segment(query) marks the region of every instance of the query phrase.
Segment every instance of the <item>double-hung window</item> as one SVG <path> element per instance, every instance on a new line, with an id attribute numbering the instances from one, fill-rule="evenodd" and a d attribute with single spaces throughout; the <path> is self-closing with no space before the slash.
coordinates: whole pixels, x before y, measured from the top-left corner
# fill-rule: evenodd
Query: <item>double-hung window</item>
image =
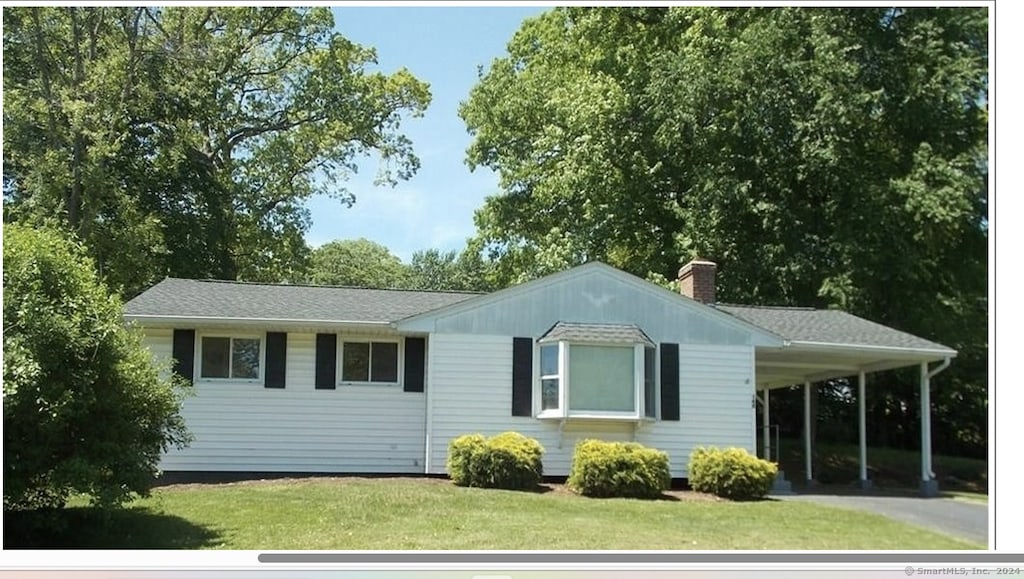
<path id="1" fill-rule="evenodd" d="M 256 381 L 260 380 L 262 376 L 262 338 L 255 336 L 202 336 L 200 343 L 200 379 L 218 379 Z"/>
<path id="2" fill-rule="evenodd" d="M 341 379 L 342 383 L 367 384 L 397 384 L 399 380 L 399 345 L 397 341 L 344 341 L 341 345 L 341 354 L 342 364 Z"/>
<path id="3" fill-rule="evenodd" d="M 539 362 L 540 407 L 538 418 L 574 418 L 638 419 L 656 416 L 655 347 L 648 337 L 636 326 L 601 324 L 577 324 L 560 322 L 538 341 Z"/>

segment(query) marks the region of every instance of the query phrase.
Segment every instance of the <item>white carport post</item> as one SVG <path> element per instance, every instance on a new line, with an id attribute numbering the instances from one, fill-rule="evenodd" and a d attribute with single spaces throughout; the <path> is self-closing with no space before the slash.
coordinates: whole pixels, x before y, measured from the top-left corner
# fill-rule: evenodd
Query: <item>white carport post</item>
<path id="1" fill-rule="evenodd" d="M 811 387 L 811 383 L 808 381 L 804 383 L 804 421 L 805 443 L 805 465 L 806 481 L 809 487 L 813 483 L 812 444 L 811 403 L 811 398 L 812 392 Z"/>
<path id="2" fill-rule="evenodd" d="M 867 475 L 867 452 L 866 429 L 866 400 L 865 396 L 866 378 L 865 372 L 861 370 L 858 375 L 858 395 L 859 417 L 860 472 L 860 477 L 859 484 L 860 488 L 865 490 L 871 488 L 872 484 Z"/>
<path id="3" fill-rule="evenodd" d="M 762 415 L 763 425 L 762 429 L 763 439 L 763 459 L 771 461 L 770 448 L 770 429 L 769 424 L 770 420 L 769 399 L 769 390 L 767 387 L 763 390 L 762 401 Z"/>
<path id="4" fill-rule="evenodd" d="M 930 397 L 930 381 L 927 362 L 922 362 L 920 366 L 920 393 L 921 415 L 921 476 L 922 484 L 932 480 L 931 449 Z"/>

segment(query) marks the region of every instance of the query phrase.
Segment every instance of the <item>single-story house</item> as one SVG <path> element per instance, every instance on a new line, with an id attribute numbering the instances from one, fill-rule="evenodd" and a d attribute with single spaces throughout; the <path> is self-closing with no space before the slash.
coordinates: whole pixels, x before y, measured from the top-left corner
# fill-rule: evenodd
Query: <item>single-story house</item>
<path id="1" fill-rule="evenodd" d="M 173 371 L 193 382 L 195 393 L 184 401 L 182 413 L 195 439 L 188 448 L 168 450 L 159 466 L 165 471 L 209 472 L 444 473 L 449 442 L 458 435 L 513 430 L 538 439 L 545 448 L 544 473 L 556 476 L 568 474 L 575 442 L 585 438 L 634 441 L 668 452 L 673 477 L 685 479 L 690 452 L 698 446 L 738 446 L 755 453 L 758 403 L 768 425 L 768 392 L 774 388 L 803 384 L 834 377 L 856 376 L 863 395 L 866 373 L 907 366 L 921 367 L 922 408 L 928 408 L 929 380 L 957 353 L 950 348 L 839 311 L 716 305 L 714 263 L 695 259 L 680 270 L 681 295 L 596 261 L 491 294 L 280 285 L 167 278 L 127 303 L 124 316 L 144 329 L 148 346 L 157 357 L 174 358 Z M 929 412 L 923 412 L 922 490 L 933 493 L 936 487 L 930 463 Z M 860 479 L 869 485 L 864 459 Z M 813 478 L 809 454 L 806 477 Z"/>

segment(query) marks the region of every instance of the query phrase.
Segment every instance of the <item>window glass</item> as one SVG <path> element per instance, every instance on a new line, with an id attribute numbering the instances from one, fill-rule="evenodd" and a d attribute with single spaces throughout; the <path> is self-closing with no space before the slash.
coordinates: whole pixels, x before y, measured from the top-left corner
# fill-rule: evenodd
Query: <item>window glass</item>
<path id="1" fill-rule="evenodd" d="M 343 346 L 343 366 L 342 377 L 343 381 L 364 382 L 369 381 L 370 351 L 370 343 L 345 342 Z"/>
<path id="2" fill-rule="evenodd" d="M 634 351 L 633 347 L 618 347 L 571 345 L 569 351 L 569 384 L 570 409 L 580 411 L 608 411 L 635 412 L 635 384 Z"/>
<path id="3" fill-rule="evenodd" d="M 394 342 L 374 342 L 372 345 L 371 362 L 372 360 L 371 377 L 371 381 L 376 382 L 388 382 L 393 383 L 398 381 L 398 344 Z"/>
<path id="4" fill-rule="evenodd" d="M 559 407 L 559 381 L 556 377 L 555 379 L 543 379 L 541 383 L 542 391 L 541 399 L 542 403 L 541 410 L 557 410 Z"/>
<path id="5" fill-rule="evenodd" d="M 230 373 L 229 363 L 230 357 L 230 338 L 224 337 L 202 337 L 202 346 L 201 377 L 206 378 L 230 378 Z"/>
<path id="6" fill-rule="evenodd" d="M 558 344 L 549 344 L 540 346 L 541 376 L 553 376 L 558 374 Z"/>
<path id="7" fill-rule="evenodd" d="M 644 348 L 644 398 L 645 416 L 650 417 L 656 417 L 655 384 L 655 359 L 656 361 L 655 349 L 651 348 Z"/>
<path id="8" fill-rule="evenodd" d="M 260 339 L 244 339 L 236 338 L 232 340 L 232 378 L 245 379 L 257 379 L 259 376 Z"/>

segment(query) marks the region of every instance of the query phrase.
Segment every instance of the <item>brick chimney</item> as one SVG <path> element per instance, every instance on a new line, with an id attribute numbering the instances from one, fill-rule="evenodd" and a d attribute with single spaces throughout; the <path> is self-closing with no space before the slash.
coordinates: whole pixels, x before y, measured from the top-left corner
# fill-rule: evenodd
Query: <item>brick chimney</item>
<path id="1" fill-rule="evenodd" d="M 681 294 L 704 304 L 714 304 L 716 300 L 715 286 L 716 282 L 716 271 L 717 267 L 715 263 L 701 258 L 697 258 L 687 263 L 679 270 L 678 277 Z"/>

